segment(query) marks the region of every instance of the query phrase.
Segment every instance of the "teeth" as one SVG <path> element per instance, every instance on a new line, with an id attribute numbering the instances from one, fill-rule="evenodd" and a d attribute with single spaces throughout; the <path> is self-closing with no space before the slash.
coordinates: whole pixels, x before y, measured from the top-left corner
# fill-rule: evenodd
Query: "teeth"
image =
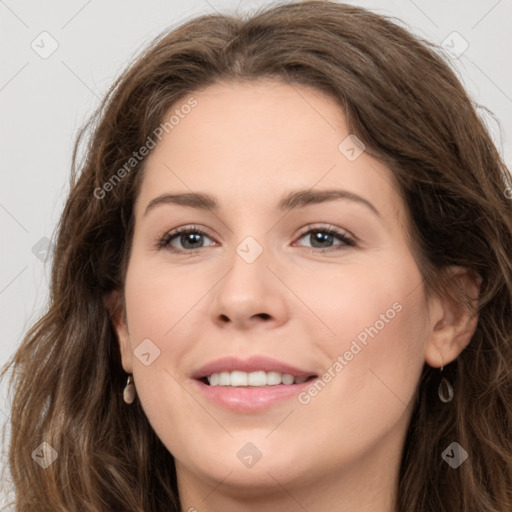
<path id="1" fill-rule="evenodd" d="M 225 386 L 230 385 L 230 373 L 228 372 L 221 372 L 219 375 L 219 380 L 218 385 L 223 385 Z"/>
<path id="2" fill-rule="evenodd" d="M 250 372 L 236 371 L 215 373 L 207 377 L 210 386 L 231 386 L 235 387 L 248 386 L 256 387 L 277 385 L 282 384 L 286 385 L 299 384 L 307 380 L 307 377 L 296 378 L 290 374 L 283 374 L 273 371 L 269 372 L 261 371 Z"/>
<path id="3" fill-rule="evenodd" d="M 247 385 L 254 386 L 262 386 L 267 385 L 267 377 L 266 372 L 262 371 L 255 371 L 257 372 L 252 372 L 248 374 L 246 374 L 247 376 Z M 280 383 L 279 381 L 278 384 Z"/>
<path id="4" fill-rule="evenodd" d="M 294 383 L 294 378 L 292 375 L 288 374 L 283 374 L 281 380 L 282 378 L 282 383 L 286 385 L 290 385 Z"/>
<path id="5" fill-rule="evenodd" d="M 248 382 L 248 374 L 244 372 L 238 371 L 233 371 L 230 375 L 230 385 L 235 386 L 247 386 Z"/>

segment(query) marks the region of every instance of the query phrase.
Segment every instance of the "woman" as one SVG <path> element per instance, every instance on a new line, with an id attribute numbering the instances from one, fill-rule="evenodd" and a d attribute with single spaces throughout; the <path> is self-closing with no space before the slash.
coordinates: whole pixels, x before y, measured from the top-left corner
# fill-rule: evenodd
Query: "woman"
<path id="1" fill-rule="evenodd" d="M 28 333 L 13 359 L 14 388 L 9 459 L 18 511 L 296 511 L 463 512 L 512 510 L 512 270 L 512 207 L 507 195 L 512 180 L 459 81 L 433 48 L 383 17 L 359 8 L 328 2 L 312 1 L 275 7 L 246 20 L 217 14 L 200 17 L 157 39 L 114 85 L 89 126 L 92 130 L 84 162 L 76 162 L 69 196 L 59 225 L 48 312 Z"/>

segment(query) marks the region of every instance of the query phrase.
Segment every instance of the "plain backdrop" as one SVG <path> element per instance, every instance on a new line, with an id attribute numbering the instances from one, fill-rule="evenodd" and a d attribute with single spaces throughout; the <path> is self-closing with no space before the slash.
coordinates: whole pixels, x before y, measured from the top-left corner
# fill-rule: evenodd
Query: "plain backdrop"
<path id="1" fill-rule="evenodd" d="M 55 0 L 40 2 L 17 0 L 0 0 L 0 78 L 1 182 L 0 203 L 1 241 L 0 306 L 2 311 L 0 353 L 0 365 L 4 364 L 19 344 L 28 327 L 38 318 L 47 301 L 51 254 L 49 243 L 60 214 L 68 188 L 72 146 L 78 130 L 97 105 L 111 83 L 147 43 L 164 30 L 175 27 L 197 15 L 216 11 L 246 13 L 263 6 L 284 2 L 221 0 L 147 0 L 143 1 Z M 447 59 L 455 66 L 459 76 L 476 103 L 492 111 L 494 118 L 481 110 L 495 141 L 509 166 L 512 161 L 512 68 L 510 64 L 512 45 L 512 0 L 380 0 L 359 0 L 350 2 L 397 18 L 414 32 L 445 48 Z M 0 424 L 5 422 L 9 413 L 5 383 L 0 390 Z"/>

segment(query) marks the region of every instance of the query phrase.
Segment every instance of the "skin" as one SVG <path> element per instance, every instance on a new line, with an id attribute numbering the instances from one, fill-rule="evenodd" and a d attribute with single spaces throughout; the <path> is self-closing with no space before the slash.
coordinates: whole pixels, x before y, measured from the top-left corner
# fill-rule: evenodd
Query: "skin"
<path id="1" fill-rule="evenodd" d="M 437 368 L 454 360 L 469 342 L 478 319 L 450 301 L 425 294 L 422 277 L 406 237 L 407 213 L 390 170 L 365 152 L 351 162 L 337 149 L 349 134 L 343 110 L 329 96 L 308 87 L 264 80 L 257 82 L 215 84 L 193 95 L 198 105 L 160 141 L 147 159 L 145 174 L 135 206 L 135 230 L 124 290 L 125 317 L 113 315 L 125 372 L 133 374 L 139 399 L 155 432 L 175 458 L 182 511 L 307 511 L 394 512 L 400 458 L 420 375 L 425 362 Z M 266 355 L 321 375 L 350 348 L 352 341 L 397 302 L 402 308 L 307 405 L 294 398 L 257 413 L 240 413 L 220 408 L 195 391 L 189 375 L 204 364 L 223 356 Z M 278 201 L 292 189 L 345 189 L 369 201 L 380 212 L 352 200 L 331 200 L 285 213 L 277 210 Z M 161 236 L 177 227 L 197 225 L 208 234 L 197 242 L 198 251 L 180 255 L 156 246 Z M 164 193 L 209 192 L 221 205 L 217 212 L 163 203 L 144 213 L 150 201 Z M 336 238 L 316 246 L 308 225 L 320 232 L 329 225 L 357 241 L 353 247 Z M 235 250 L 246 236 L 252 236 L 264 252 L 249 264 Z M 148 337 L 161 353 L 148 367 L 134 355 L 135 348 Z M 236 454 L 248 441 L 254 444 L 263 456 L 251 469 L 242 464 Z M 470 294 L 478 291 L 464 268 L 452 267 L 453 273 Z M 176 236 L 171 245 L 185 252 L 187 239 Z"/>

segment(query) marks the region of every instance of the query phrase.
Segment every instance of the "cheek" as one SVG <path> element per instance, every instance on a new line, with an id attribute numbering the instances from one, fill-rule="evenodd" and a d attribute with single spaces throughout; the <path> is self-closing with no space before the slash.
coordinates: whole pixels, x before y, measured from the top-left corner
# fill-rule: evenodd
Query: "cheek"
<path id="1" fill-rule="evenodd" d="M 151 262 L 147 259 L 135 257 L 131 262 L 126 282 L 125 294 L 132 345 L 146 338 L 152 338 L 160 340 L 160 344 L 167 344 L 173 339 L 173 345 L 180 339 L 173 335 L 175 328 L 187 322 L 187 316 L 194 308 L 209 288 L 207 276 L 198 277 L 198 273 L 193 268 L 185 270 Z"/>
<path id="2" fill-rule="evenodd" d="M 168 389 L 173 383 L 173 377 L 185 345 L 184 337 L 176 334 L 186 323 L 187 315 L 198 300 L 198 287 L 191 286 L 190 278 L 178 273 L 163 269 L 157 265 L 149 265 L 135 254 L 130 263 L 125 285 L 125 295 L 130 342 L 132 351 L 133 369 L 138 394 L 143 398 L 143 404 L 150 403 L 156 398 L 161 401 L 162 395 L 154 391 L 163 385 Z"/>
<path id="3" fill-rule="evenodd" d="M 424 362 L 424 348 L 427 334 L 426 309 L 421 276 L 413 260 L 404 259 L 399 263 L 390 261 L 387 267 L 385 261 L 379 260 L 379 267 L 354 268 L 347 272 L 331 278 L 329 286 L 316 296 L 317 306 L 324 305 L 322 318 L 336 334 L 324 337 L 318 347 L 325 355 L 328 362 L 322 376 L 322 384 L 307 391 L 302 403 L 311 408 L 310 416 L 324 419 L 317 422 L 323 436 L 328 436 L 334 424 L 349 436 L 342 441 L 333 436 L 333 443 L 343 442 L 344 446 L 358 446 L 363 438 L 368 442 L 387 431 L 391 431 L 405 412 L 409 410 L 408 406 L 414 395 Z"/>
<path id="4" fill-rule="evenodd" d="M 190 335 L 187 335 L 188 316 L 206 290 L 199 290 L 200 286 L 194 286 L 189 273 L 166 271 L 158 266 L 141 264 L 134 260 L 127 277 L 125 288 L 125 294 L 131 345 L 133 353 L 133 370 L 138 398 L 149 422 L 158 436 L 172 453 L 181 453 L 182 442 L 193 429 L 193 419 L 197 417 L 197 406 L 183 390 L 183 376 L 180 372 L 180 363 L 190 346 Z"/>
<path id="5" fill-rule="evenodd" d="M 374 258 L 375 262 L 342 266 L 334 271 L 332 266 L 314 272 L 314 278 L 307 276 L 296 283 L 295 290 L 299 296 L 303 297 L 311 312 L 304 320 L 310 340 L 321 339 L 321 343 L 327 353 L 333 356 L 350 349 L 352 341 L 356 340 L 368 352 L 367 348 L 379 347 L 383 354 L 400 350 L 405 354 L 409 350 L 414 353 L 426 331 L 426 302 L 423 294 L 422 277 L 413 259 L 407 253 L 392 255 L 387 260 L 383 257 Z"/>

